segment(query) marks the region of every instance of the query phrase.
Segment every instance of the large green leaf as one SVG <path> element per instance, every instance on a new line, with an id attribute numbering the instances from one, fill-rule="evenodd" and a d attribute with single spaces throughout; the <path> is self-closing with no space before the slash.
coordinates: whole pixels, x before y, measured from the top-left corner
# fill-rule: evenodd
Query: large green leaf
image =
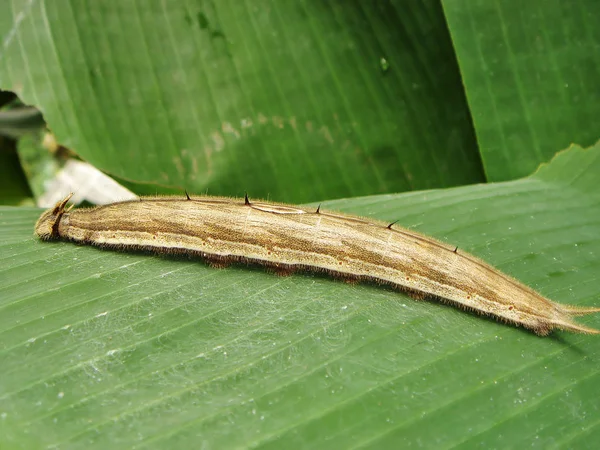
<path id="1" fill-rule="evenodd" d="M 111 252 L 64 243 L 41 243 L 31 233 L 39 209 L 0 208 L 0 448 L 23 447 L 115 448 L 137 445 L 159 448 L 228 448 L 256 446 L 266 448 L 425 447 L 463 445 L 471 447 L 594 447 L 599 438 L 600 338 L 563 333 L 544 338 L 432 302 L 418 302 L 396 292 L 371 286 L 355 286 L 311 276 L 276 277 L 260 270 L 242 268 L 212 269 L 199 262 Z M 598 304 L 600 237 L 600 145 L 588 151 L 573 147 L 530 178 L 505 183 L 329 202 L 324 207 L 402 223 L 470 251 L 559 302 L 584 305 Z M 599 328 L 600 317 L 587 317 L 580 321 Z"/>
<path id="2" fill-rule="evenodd" d="M 194 0 L 165 2 L 10 0 L 0 16 L 0 87 L 16 91 L 25 102 L 39 106 L 58 140 L 98 168 L 128 180 L 229 195 L 250 190 L 254 195 L 295 202 L 473 183 L 484 178 L 454 53 L 439 2 L 380 2 L 303 0 L 299 1 L 256 0 L 251 2 Z"/>
<path id="3" fill-rule="evenodd" d="M 529 174 L 542 162 L 552 157 L 557 148 L 563 148 L 575 142 L 585 146 L 593 144 L 599 137 L 598 128 L 590 125 L 600 117 L 600 52 L 600 28 L 597 21 L 600 16 L 600 2 L 593 0 L 566 1 L 558 0 L 505 0 L 501 1 L 479 0 L 442 0 L 449 27 L 455 47 L 476 131 L 487 178 L 493 181 L 513 179 Z"/>

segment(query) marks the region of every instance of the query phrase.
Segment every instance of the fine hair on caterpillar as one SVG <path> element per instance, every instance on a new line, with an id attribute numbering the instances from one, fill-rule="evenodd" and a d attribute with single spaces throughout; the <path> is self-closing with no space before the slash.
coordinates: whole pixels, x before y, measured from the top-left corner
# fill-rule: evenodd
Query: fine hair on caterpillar
<path id="1" fill-rule="evenodd" d="M 36 234 L 43 240 L 59 239 L 111 249 L 148 251 L 160 254 L 179 254 L 202 258 L 215 267 L 224 267 L 231 263 L 250 263 L 262 265 L 279 274 L 288 275 L 298 270 L 324 273 L 348 281 L 370 281 L 395 287 L 418 299 L 433 297 L 455 306 L 526 328 L 542 336 L 556 329 L 589 334 L 600 334 L 598 330 L 576 323 L 573 317 L 600 312 L 600 308 L 572 306 L 554 302 L 481 260 L 452 246 L 395 225 L 345 214 L 278 203 L 240 199 L 208 196 L 192 197 L 186 192 L 184 197 L 149 197 L 90 208 L 66 209 L 70 195 L 42 214 L 35 227 Z"/>

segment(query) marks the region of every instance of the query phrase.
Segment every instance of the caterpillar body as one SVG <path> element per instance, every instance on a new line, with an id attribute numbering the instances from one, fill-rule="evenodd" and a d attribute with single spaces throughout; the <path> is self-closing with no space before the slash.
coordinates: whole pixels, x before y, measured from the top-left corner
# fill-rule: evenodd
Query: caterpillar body
<path id="1" fill-rule="evenodd" d="M 599 312 L 600 308 L 571 306 L 554 302 L 474 256 L 431 238 L 397 226 L 355 216 L 276 203 L 219 197 L 151 197 L 90 208 L 65 208 L 72 194 L 41 215 L 35 227 L 36 234 L 43 240 L 60 239 L 112 249 L 184 254 L 199 257 L 216 266 L 225 266 L 233 262 L 254 263 L 266 266 L 281 274 L 288 274 L 298 270 L 324 272 L 344 280 L 373 281 L 393 286 L 417 298 L 433 297 L 459 307 L 494 317 L 505 322 L 524 327 L 540 335 L 546 335 L 555 329 L 590 334 L 600 334 L 598 330 L 576 323 L 572 317 Z"/>

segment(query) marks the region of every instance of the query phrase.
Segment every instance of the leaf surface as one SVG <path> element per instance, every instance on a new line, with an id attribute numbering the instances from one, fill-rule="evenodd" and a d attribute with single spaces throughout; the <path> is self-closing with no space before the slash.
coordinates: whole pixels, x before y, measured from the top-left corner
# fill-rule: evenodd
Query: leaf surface
<path id="1" fill-rule="evenodd" d="M 64 243 L 41 243 L 31 234 L 39 209 L 1 207 L 0 212 L 0 368 L 0 447 L 34 447 L 105 448 L 113 446 L 164 448 L 212 447 L 321 448 L 436 446 L 503 447 L 586 447 L 600 438 L 598 406 L 600 343 L 598 337 L 561 333 L 545 338 L 433 302 L 417 302 L 397 292 L 367 285 L 349 285 L 309 274 L 280 278 L 260 270 L 241 267 L 217 270 L 198 262 L 106 251 Z M 600 147 L 585 150 L 573 146 L 529 178 L 504 183 L 326 202 L 322 207 L 392 221 L 432 235 L 480 257 L 558 302 L 598 306 L 600 235 L 600 190 L 595 176 L 600 170 Z M 589 316 L 580 322 L 600 328 L 600 317 Z"/>

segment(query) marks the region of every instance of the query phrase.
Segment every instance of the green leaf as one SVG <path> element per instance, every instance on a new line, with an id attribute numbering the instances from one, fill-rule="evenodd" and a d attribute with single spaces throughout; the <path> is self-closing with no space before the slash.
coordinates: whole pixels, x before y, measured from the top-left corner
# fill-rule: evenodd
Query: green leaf
<path id="1" fill-rule="evenodd" d="M 584 146 L 592 145 L 599 137 L 597 126 L 590 126 L 600 115 L 600 97 L 598 49 L 600 45 L 600 29 L 597 25 L 600 14 L 600 3 L 596 0 L 582 0 L 571 2 L 556 0 L 532 1 L 510 0 L 499 1 L 479 0 L 442 0 L 444 10 L 456 52 L 477 136 L 487 179 L 493 181 L 509 180 L 528 175 L 542 162 L 552 157 L 557 148 L 564 148 L 574 142 Z"/>
<path id="2" fill-rule="evenodd" d="M 0 87 L 16 91 L 24 102 L 38 106 L 59 141 L 99 169 L 131 181 L 212 194 L 241 195 L 246 190 L 258 197 L 297 202 L 482 182 L 483 174 L 461 81 L 441 6 L 438 2 L 379 2 L 306 0 L 298 2 L 256 0 L 249 4 L 237 0 L 150 2 L 127 0 L 114 2 L 9 1 L 0 17 Z"/>
<path id="3" fill-rule="evenodd" d="M 111 252 L 65 243 L 41 243 L 31 233 L 40 209 L 1 207 L 0 212 L 0 368 L 0 447 L 38 447 L 101 448 L 143 446 L 154 448 L 224 448 L 247 447 L 275 448 L 422 447 L 588 447 L 600 437 L 600 413 L 598 409 L 600 338 L 564 333 L 545 338 L 433 302 L 417 302 L 399 293 L 374 286 L 350 285 L 306 274 L 280 278 L 258 270 L 241 267 L 218 270 L 193 261 Z M 558 302 L 598 306 L 600 235 L 600 191 L 596 176 L 600 171 L 600 145 L 587 151 L 573 146 L 531 177 L 511 182 L 328 202 L 323 207 L 399 222 L 470 251 Z M 599 328 L 600 317 L 581 318 L 581 322 Z"/>

